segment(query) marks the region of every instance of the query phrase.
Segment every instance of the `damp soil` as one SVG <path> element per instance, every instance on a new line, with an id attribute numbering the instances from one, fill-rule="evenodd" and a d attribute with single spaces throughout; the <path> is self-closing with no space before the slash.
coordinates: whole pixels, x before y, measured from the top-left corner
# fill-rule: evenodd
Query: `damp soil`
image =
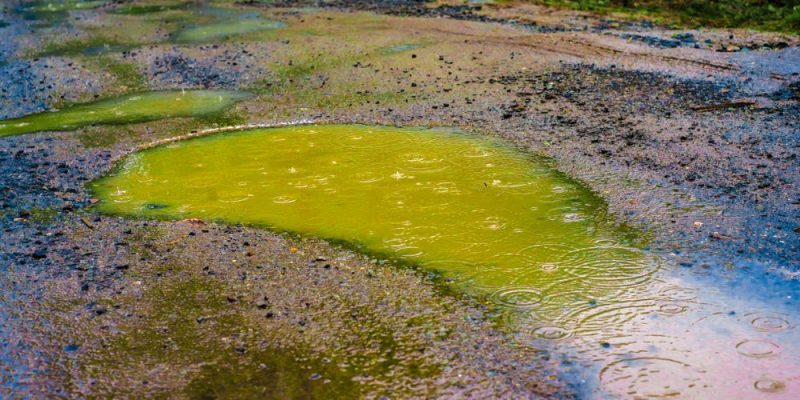
<path id="1" fill-rule="evenodd" d="M 321 9 L 307 3 L 210 2 L 199 9 L 166 0 L 158 10 L 145 1 L 43 13 L 3 5 L 0 51 L 2 117 L 7 119 L 147 90 L 220 88 L 255 94 L 220 114 L 106 125 L 92 124 L 72 130 L 34 133 L 0 138 L 0 321 L 1 397 L 154 397 L 303 398 L 336 394 L 342 397 L 612 397 L 632 388 L 640 395 L 702 395 L 707 388 L 721 388 L 748 396 L 796 397 L 797 339 L 798 192 L 797 127 L 800 123 L 797 37 L 744 31 L 690 31 L 698 44 L 673 47 L 645 37 L 672 38 L 676 31 L 644 22 L 621 22 L 573 12 L 520 5 L 459 6 L 405 2 L 327 4 Z M 339 243 L 232 224 L 191 219 L 175 221 L 102 215 L 87 185 L 132 152 L 180 136 L 206 135 L 231 125 L 277 125 L 295 122 L 451 127 L 492 138 L 537 156 L 602 199 L 613 223 L 632 225 L 647 242 L 641 249 L 662 262 L 657 286 L 630 295 L 627 309 L 586 298 L 576 317 L 610 316 L 620 322 L 604 336 L 573 329 L 569 318 L 528 330 L 507 329 L 519 319 L 506 317 L 491 301 L 452 290 L 443 276 Z M 253 31 L 203 43 L 174 43 L 171 34 L 196 26 L 243 16 L 284 23 L 284 28 Z M 53 37 L 73 38 L 88 44 L 115 43 L 101 52 L 42 52 Z M 616 340 L 631 315 L 644 316 L 647 332 L 661 333 L 634 341 Z M 651 386 L 654 381 L 676 376 L 687 378 L 669 388 Z M 586 348 L 603 356 L 589 361 L 579 355 Z M 655 356 L 666 348 L 670 357 Z"/>

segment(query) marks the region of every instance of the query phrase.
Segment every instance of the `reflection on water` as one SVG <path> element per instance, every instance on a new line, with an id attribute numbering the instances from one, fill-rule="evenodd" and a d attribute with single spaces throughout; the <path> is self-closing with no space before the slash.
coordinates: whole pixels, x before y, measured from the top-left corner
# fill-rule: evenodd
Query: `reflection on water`
<path id="1" fill-rule="evenodd" d="M 570 363 L 593 375 L 589 386 L 599 385 L 593 394 L 643 398 L 720 396 L 746 398 L 767 393 L 780 397 L 799 394 L 794 375 L 800 364 L 793 343 L 794 327 L 789 317 L 752 310 L 717 293 L 700 291 L 672 278 L 669 268 L 658 258 L 622 240 L 623 234 L 604 222 L 602 205 L 589 192 L 518 151 L 491 140 L 445 131 L 342 125 L 251 130 L 191 140 L 148 150 L 128 158 L 118 173 L 95 182 L 94 191 L 104 200 L 99 207 L 106 212 L 148 217 L 199 218 L 254 224 L 347 241 L 370 251 L 413 262 L 423 268 L 440 272 L 455 288 L 500 306 L 506 326 L 523 344 L 571 353 Z"/>

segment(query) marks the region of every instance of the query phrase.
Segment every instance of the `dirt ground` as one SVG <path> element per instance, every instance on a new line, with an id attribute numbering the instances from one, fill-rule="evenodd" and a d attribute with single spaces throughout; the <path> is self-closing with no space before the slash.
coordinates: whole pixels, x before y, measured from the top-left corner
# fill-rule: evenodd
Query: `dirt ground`
<path id="1" fill-rule="evenodd" d="M 800 51 L 797 37 L 735 30 L 676 31 L 644 22 L 623 21 L 523 4 L 471 5 L 396 0 L 356 2 L 206 3 L 283 21 L 288 27 L 202 44 L 175 44 L 168 34 L 195 16 L 190 8 L 165 11 L 170 17 L 113 13 L 125 3 L 72 12 L 52 22 L 28 18 L 11 4 L 3 5 L 0 52 L 0 118 L 9 118 L 125 92 L 171 88 L 235 88 L 257 95 L 222 115 L 0 138 L 0 362 L 0 397 L 167 397 L 171 398 L 444 397 L 502 398 L 573 397 L 585 388 L 563 371 L 559 354 L 518 345 L 494 324 L 492 308 L 453 292 L 435 276 L 317 239 L 199 221 L 142 221 L 99 215 L 85 183 L 109 171 L 117 159 L 148 143 L 213 127 L 244 124 L 279 124 L 295 121 L 455 127 L 500 138 L 551 160 L 555 168 L 584 183 L 607 202 L 611 217 L 646 232 L 651 250 L 688 269 L 758 271 L 793 280 L 800 271 L 800 146 Z M 81 50 L 101 42 L 124 46 L 125 50 L 86 54 Z"/>

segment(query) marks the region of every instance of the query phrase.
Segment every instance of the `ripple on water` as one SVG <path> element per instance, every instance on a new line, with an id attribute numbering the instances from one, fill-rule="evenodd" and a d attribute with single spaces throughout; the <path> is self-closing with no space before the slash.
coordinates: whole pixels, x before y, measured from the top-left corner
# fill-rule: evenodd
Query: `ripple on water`
<path id="1" fill-rule="evenodd" d="M 386 178 L 379 173 L 371 171 L 361 171 L 354 174 L 355 181 L 364 184 L 370 184 L 374 183 L 379 182 Z"/>
<path id="2" fill-rule="evenodd" d="M 587 334 L 620 329 L 624 327 L 632 328 L 627 323 L 631 322 L 642 315 L 648 314 L 653 312 L 655 308 L 655 304 L 652 300 L 644 299 L 640 300 L 634 299 L 635 300 L 616 301 L 605 304 L 601 304 L 593 302 L 583 302 L 575 306 L 561 318 L 565 320 L 574 321 L 576 333 Z"/>
<path id="3" fill-rule="evenodd" d="M 403 169 L 416 173 L 427 173 L 442 172 L 448 168 L 448 164 L 444 162 L 444 159 L 421 153 L 410 153 L 402 155 L 401 159 L 403 160 Z"/>
<path id="4" fill-rule="evenodd" d="M 486 178 L 485 184 L 490 188 L 496 191 L 515 195 L 530 194 L 538 193 L 541 189 L 532 178 L 527 171 L 519 171 L 517 172 L 501 172 L 493 173 Z"/>
<path id="5" fill-rule="evenodd" d="M 518 309 L 529 309 L 534 307 L 541 302 L 541 294 L 536 289 L 528 287 L 522 287 L 518 288 L 507 288 L 498 290 L 491 295 L 490 298 L 492 302 L 511 308 Z"/>
<path id="6" fill-rule="evenodd" d="M 780 346 L 772 342 L 764 340 L 743 340 L 736 345 L 736 349 L 738 353 L 744 356 L 754 358 L 767 358 L 777 356 L 781 352 Z"/>
<path id="7" fill-rule="evenodd" d="M 660 305 L 659 310 L 662 314 L 673 315 L 680 314 L 687 311 L 688 307 L 678 304 L 669 303 Z"/>
<path id="8" fill-rule="evenodd" d="M 702 385 L 701 378 L 703 371 L 699 370 L 684 362 L 667 358 L 651 357 L 640 357 L 615 361 L 605 366 L 600 373 L 600 380 L 608 388 L 617 393 L 625 393 L 632 398 L 690 398 L 696 393 L 698 388 Z"/>
<path id="9" fill-rule="evenodd" d="M 471 148 L 468 150 L 462 153 L 463 156 L 469 158 L 484 158 L 492 156 L 492 152 L 485 148 L 476 146 Z"/>
<path id="10" fill-rule="evenodd" d="M 784 332 L 794 327 L 791 324 L 784 316 L 777 314 L 755 313 L 750 313 L 743 316 L 743 319 L 749 323 L 754 329 L 760 332 L 775 333 Z"/>
<path id="11" fill-rule="evenodd" d="M 569 331 L 563 328 L 555 326 L 542 326 L 536 328 L 532 330 L 532 336 L 539 339 L 550 340 L 563 340 L 569 338 L 573 334 Z"/>
<path id="12" fill-rule="evenodd" d="M 432 189 L 434 193 L 439 194 L 443 194 L 458 195 L 462 193 L 458 188 L 457 184 L 453 182 L 439 182 L 434 185 Z"/>
<path id="13" fill-rule="evenodd" d="M 272 203 L 279 204 L 290 204 L 296 202 L 296 199 L 293 198 L 289 196 L 277 196 L 272 199 Z"/>
<path id="14" fill-rule="evenodd" d="M 571 223 L 584 221 L 585 217 L 580 213 L 565 213 L 563 216 L 563 221 L 567 223 Z"/>
<path id="15" fill-rule="evenodd" d="M 640 250 L 626 247 L 611 247 L 600 246 L 596 247 L 589 247 L 572 251 L 566 256 L 563 262 L 563 268 L 570 274 L 584 281 L 590 281 L 596 287 L 619 288 L 637 286 L 645 283 L 651 280 L 652 275 L 658 271 L 660 265 L 655 259 L 645 256 Z"/>
<path id="16" fill-rule="evenodd" d="M 664 289 L 660 292 L 661 296 L 665 299 L 676 301 L 694 301 L 697 297 L 697 290 L 693 288 L 679 287 L 671 287 Z"/>

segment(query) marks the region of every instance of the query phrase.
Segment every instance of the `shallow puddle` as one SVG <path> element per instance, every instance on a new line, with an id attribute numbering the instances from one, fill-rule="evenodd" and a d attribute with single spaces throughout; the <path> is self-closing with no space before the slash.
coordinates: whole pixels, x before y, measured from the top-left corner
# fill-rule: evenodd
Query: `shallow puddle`
<path id="1" fill-rule="evenodd" d="M 107 3 L 106 1 L 74 0 L 40 0 L 27 4 L 23 9 L 30 12 L 60 12 L 74 10 L 97 8 Z"/>
<path id="2" fill-rule="evenodd" d="M 232 91 L 191 90 L 183 91 L 165 91 L 141 93 L 77 105 L 61 110 L 41 113 L 0 121 L 0 137 L 42 131 L 55 131 L 72 130 L 92 124 L 109 124 L 142 122 L 166 118 L 202 116 L 222 112 L 237 102 L 247 98 L 249 94 Z"/>
<path id="3" fill-rule="evenodd" d="M 704 292 L 672 277 L 659 259 L 631 244 L 629 233 L 613 227 L 605 220 L 603 203 L 585 189 L 523 153 L 494 140 L 443 130 L 334 125 L 248 130 L 195 139 L 158 147 L 128 157 L 114 174 L 93 183 L 95 194 L 103 200 L 98 208 L 106 213 L 155 218 L 198 218 L 256 225 L 344 241 L 362 250 L 398 259 L 441 274 L 454 288 L 498 305 L 506 327 L 524 344 L 542 348 L 554 347 L 572 355 L 563 365 L 573 365 L 594 396 L 655 397 L 761 396 L 765 393 L 781 396 L 796 396 L 798 365 L 794 326 L 789 316 L 757 310 L 753 304 L 737 302 L 713 292 Z"/>
<path id="4" fill-rule="evenodd" d="M 108 11 L 113 14 L 132 15 L 143 15 L 163 12 L 167 11 L 187 9 L 191 6 L 191 3 L 179 3 L 175 4 L 134 4 L 116 8 Z"/>
<path id="5" fill-rule="evenodd" d="M 589 193 L 523 154 L 492 141 L 456 133 L 440 131 L 354 126 L 304 126 L 228 133 L 150 150 L 129 158 L 120 173 L 98 182 L 94 188 L 103 199 L 102 211 L 156 217 L 217 219 L 231 222 L 252 224 L 346 241 L 368 251 L 402 259 L 441 273 L 469 292 L 488 295 L 495 303 L 512 308 L 537 309 L 537 313 L 555 316 L 574 298 L 599 298 L 618 286 L 632 286 L 647 282 L 658 267 L 644 253 L 619 241 L 597 218 L 599 204 Z"/>
<path id="6" fill-rule="evenodd" d="M 287 25 L 280 21 L 267 20 L 261 19 L 244 19 L 205 25 L 185 29 L 178 32 L 173 35 L 173 39 L 178 42 L 202 42 L 226 38 L 232 36 L 249 33 L 283 28 Z"/>

